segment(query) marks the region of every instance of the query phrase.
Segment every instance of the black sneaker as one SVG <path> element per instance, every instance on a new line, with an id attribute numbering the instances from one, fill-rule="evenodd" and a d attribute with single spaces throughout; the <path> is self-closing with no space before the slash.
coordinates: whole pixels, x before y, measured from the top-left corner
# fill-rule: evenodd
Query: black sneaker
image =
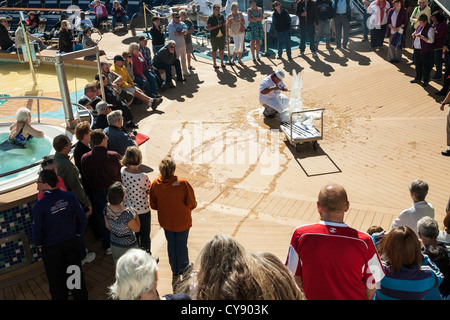
<path id="1" fill-rule="evenodd" d="M 450 149 L 444 151 L 442 151 L 441 154 L 445 156 L 450 156 Z"/>
<path id="2" fill-rule="evenodd" d="M 130 121 L 126 123 L 126 127 L 130 128 L 134 128 L 136 129 L 140 127 L 135 123 L 131 121 Z"/>
<path id="3" fill-rule="evenodd" d="M 159 98 L 160 99 L 156 98 L 153 101 L 151 106 L 152 110 L 156 110 L 157 106 L 162 103 L 163 99 Z"/>
<path id="4" fill-rule="evenodd" d="M 445 92 L 441 91 L 437 91 L 435 94 L 439 96 L 444 96 L 447 94 Z"/>
<path id="5" fill-rule="evenodd" d="M 185 83 L 187 81 L 186 78 L 177 78 L 177 80 L 175 81 Z"/>

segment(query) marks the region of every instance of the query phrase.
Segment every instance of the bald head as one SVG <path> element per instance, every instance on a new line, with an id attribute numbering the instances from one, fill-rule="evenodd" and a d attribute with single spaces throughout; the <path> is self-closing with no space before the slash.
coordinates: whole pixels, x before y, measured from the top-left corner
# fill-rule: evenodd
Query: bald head
<path id="1" fill-rule="evenodd" d="M 346 191 L 341 185 L 335 184 L 330 184 L 325 186 L 320 190 L 318 198 L 317 207 L 323 221 L 324 220 L 338 222 L 343 222 L 344 213 L 348 210 L 349 204 Z"/>

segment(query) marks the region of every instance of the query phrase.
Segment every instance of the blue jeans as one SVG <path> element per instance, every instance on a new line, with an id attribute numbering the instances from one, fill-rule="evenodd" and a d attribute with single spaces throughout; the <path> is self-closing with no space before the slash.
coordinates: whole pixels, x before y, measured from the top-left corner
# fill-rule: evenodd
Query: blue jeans
<path id="1" fill-rule="evenodd" d="M 158 94 L 157 86 L 156 82 L 156 78 L 152 73 L 144 71 L 144 74 L 147 79 L 147 80 L 144 79 L 139 77 L 135 77 L 134 81 L 135 81 L 136 86 L 143 90 L 146 95 L 149 96 L 153 94 Z"/>
<path id="2" fill-rule="evenodd" d="M 277 30 L 277 36 L 278 52 L 278 56 L 282 56 L 283 51 L 283 47 L 286 47 L 286 53 L 288 58 L 291 58 L 291 36 L 290 29 L 287 30 L 279 32 Z"/>
<path id="3" fill-rule="evenodd" d="M 173 232 L 165 230 L 165 235 L 167 242 L 167 246 L 169 261 L 171 268 L 173 274 L 183 274 L 189 264 L 189 260 L 187 243 L 190 228 L 188 230 L 180 232 Z"/>
<path id="4" fill-rule="evenodd" d="M 443 60 L 442 56 L 443 52 L 443 49 L 438 49 L 433 51 L 430 57 L 430 68 L 431 70 L 435 64 L 436 66 L 436 70 L 435 74 L 433 78 L 439 79 L 442 78 L 442 70 Z"/>
<path id="5" fill-rule="evenodd" d="M 364 12 L 363 19 L 363 38 L 364 40 L 368 40 L 368 36 L 369 30 L 367 24 L 368 20 L 371 15 L 367 13 L 367 9 L 366 7 Z"/>
<path id="6" fill-rule="evenodd" d="M 328 20 L 319 20 L 318 27 L 318 32 L 319 42 L 321 34 L 323 34 L 326 43 L 330 43 L 330 21 Z"/>
<path id="7" fill-rule="evenodd" d="M 114 28 L 116 27 L 116 23 L 118 22 L 122 22 L 125 29 L 126 27 L 127 29 L 127 23 L 128 19 L 126 15 L 118 17 L 113 16 L 112 19 L 112 27 Z"/>
<path id="8" fill-rule="evenodd" d="M 315 52 L 316 51 L 315 40 L 315 26 L 313 25 L 308 25 L 304 26 L 300 26 L 300 44 L 299 48 L 301 52 L 304 52 L 306 47 L 306 38 L 308 35 L 309 39 L 311 52 Z"/>

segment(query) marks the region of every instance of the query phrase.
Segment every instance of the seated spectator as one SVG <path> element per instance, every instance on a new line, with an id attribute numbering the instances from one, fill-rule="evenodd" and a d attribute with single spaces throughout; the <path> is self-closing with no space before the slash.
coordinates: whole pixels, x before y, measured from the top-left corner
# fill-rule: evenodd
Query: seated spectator
<path id="1" fill-rule="evenodd" d="M 430 217 L 426 216 L 418 220 L 417 227 L 417 231 L 419 238 L 422 242 L 425 250 L 430 245 L 436 246 L 440 246 L 446 251 L 450 259 L 450 253 L 447 249 L 445 243 L 438 241 L 439 229 L 437 221 Z"/>
<path id="2" fill-rule="evenodd" d="M 110 232 L 106 227 L 103 212 L 107 202 L 107 190 L 115 181 L 121 181 L 120 171 L 121 165 L 120 163 L 121 157 L 117 152 L 107 150 L 108 139 L 104 132 L 100 129 L 96 129 L 91 132 L 90 139 L 93 149 L 82 156 L 81 162 L 82 170 L 92 194 L 92 210 L 98 226 L 103 236 L 103 249 L 105 249 L 107 254 L 111 254 L 110 243 Z"/>
<path id="3" fill-rule="evenodd" d="M 39 30 L 39 25 L 40 21 L 39 17 L 34 11 L 30 11 L 27 15 L 28 16 L 26 20 L 29 26 L 30 32 L 31 33 L 37 33 Z"/>
<path id="4" fill-rule="evenodd" d="M 157 75 L 161 80 L 161 75 L 159 71 L 161 69 L 165 71 L 165 81 L 166 82 L 162 83 L 164 88 L 173 88 L 175 87 L 172 81 L 172 66 L 174 66 L 176 71 L 176 75 L 177 81 L 182 82 L 187 81 L 183 78 L 182 73 L 180 61 L 177 57 L 175 51 L 175 41 L 169 40 L 167 44 L 156 53 L 155 54 L 152 63 L 154 70 Z"/>
<path id="5" fill-rule="evenodd" d="M 124 207 L 123 203 L 126 193 L 125 189 L 121 182 L 114 182 L 108 189 L 107 198 L 108 202 L 104 211 L 106 227 L 110 230 L 110 236 L 112 256 L 115 263 L 117 263 L 118 259 L 129 249 L 133 248 L 137 248 L 137 243 L 135 233 L 140 231 L 140 223 L 139 216 L 133 207 Z"/>
<path id="6" fill-rule="evenodd" d="M 102 75 L 103 79 L 103 84 L 105 95 L 105 97 L 107 104 L 111 105 L 111 110 L 121 110 L 126 123 L 126 127 L 133 128 L 138 128 L 138 125 L 132 121 L 133 117 L 131 110 L 126 101 L 118 92 L 108 81 L 105 75 Z M 96 74 L 94 84 L 96 85 L 98 97 L 100 99 L 101 94 L 99 77 Z"/>
<path id="7" fill-rule="evenodd" d="M 115 283 L 109 287 L 109 295 L 112 299 L 123 300 L 192 300 L 186 293 L 168 294 L 160 298 L 157 288 L 157 284 L 159 279 L 158 274 L 157 260 L 152 258 L 150 254 L 140 249 L 130 249 L 122 255 L 116 264 L 115 278 Z"/>
<path id="8" fill-rule="evenodd" d="M 115 92 L 114 92 L 116 96 L 121 97 L 119 98 L 127 102 L 128 107 L 133 101 L 134 96 L 130 92 L 123 90 L 120 86 L 121 82 L 123 81 L 122 77 L 115 72 L 111 71 L 110 64 L 106 62 L 102 61 L 100 64 L 101 70 L 103 75 L 106 76 L 106 82 L 110 85 L 111 85 Z"/>
<path id="9" fill-rule="evenodd" d="M 98 43 L 94 42 L 91 37 L 92 33 L 92 28 L 88 27 L 83 30 L 82 43 L 83 50 L 84 49 L 86 49 L 99 46 L 98 45 Z M 105 51 L 100 49 L 99 50 L 99 55 L 106 55 Z"/>
<path id="10" fill-rule="evenodd" d="M 95 0 L 93 9 L 95 16 L 94 23 L 94 27 L 98 29 L 102 28 L 101 27 L 101 23 L 105 21 L 108 21 L 108 13 L 106 8 L 105 5 L 101 4 L 100 0 Z"/>
<path id="11" fill-rule="evenodd" d="M 68 53 L 74 51 L 73 48 L 74 44 L 73 41 L 74 41 L 72 33 L 70 29 L 69 28 L 70 26 L 68 21 L 64 19 L 61 23 L 61 26 L 58 38 L 58 49 L 60 53 Z"/>
<path id="12" fill-rule="evenodd" d="M 123 126 L 123 119 L 121 110 L 113 111 L 107 115 L 108 127 L 104 129 L 104 132 L 108 138 L 108 144 L 107 149 L 119 153 L 122 157 L 125 153 L 127 147 L 132 146 L 136 146 L 135 137 L 134 135 L 131 136 L 129 135 L 121 129 Z"/>
<path id="13" fill-rule="evenodd" d="M 58 38 L 61 27 L 61 25 L 62 21 L 67 20 L 67 14 L 63 12 L 63 14 L 62 12 L 60 18 L 58 21 L 55 25 L 50 32 L 44 32 L 44 34 L 43 36 L 45 40 L 50 40 L 53 38 Z"/>
<path id="14" fill-rule="evenodd" d="M 34 46 L 35 50 L 37 51 L 41 51 L 47 48 L 48 47 L 44 44 L 42 39 L 34 36 L 29 32 L 28 22 L 24 21 L 23 22 L 26 30 L 26 34 L 28 38 L 29 43 Z M 25 41 L 24 37 L 25 37 L 21 26 L 19 25 L 15 32 L 15 46 L 17 50 L 18 48 L 19 53 L 22 53 L 22 45 L 25 45 Z"/>
<path id="15" fill-rule="evenodd" d="M 130 92 L 136 98 L 147 103 L 154 111 L 161 102 L 162 102 L 162 98 L 152 98 L 146 95 L 141 89 L 136 87 L 133 80 L 129 74 L 124 64 L 125 60 L 121 55 L 116 55 L 114 58 L 114 63 L 110 70 L 117 73 L 122 79 L 120 86 L 123 90 Z"/>
<path id="16" fill-rule="evenodd" d="M 443 275 L 435 265 L 429 260 L 428 256 L 422 254 L 419 241 L 415 232 L 407 226 L 399 226 L 388 232 L 383 238 L 378 248 L 381 256 L 385 275 L 381 281 L 379 289 L 376 289 L 375 300 L 422 300 L 434 289 L 439 287 L 443 280 Z"/>
<path id="17" fill-rule="evenodd" d="M 153 71 L 147 64 L 144 58 L 139 51 L 139 45 L 136 43 L 131 43 L 128 48 L 128 52 L 132 55 L 132 59 L 133 73 L 135 78 L 134 81 L 148 96 L 153 97 L 158 95 L 157 83 L 157 79 L 155 75 L 149 70 Z"/>
<path id="18" fill-rule="evenodd" d="M 427 183 L 421 180 L 415 180 L 409 184 L 409 189 L 411 198 L 413 201 L 413 205 L 412 207 L 401 212 L 399 216 L 392 222 L 392 229 L 400 226 L 407 226 L 417 234 L 417 223 L 421 217 L 428 216 L 434 219 L 434 208 L 432 204 L 425 201 L 429 188 Z"/>
<path id="19" fill-rule="evenodd" d="M 113 7 L 111 11 L 112 19 L 112 25 L 113 31 L 115 31 L 117 22 L 119 22 L 123 23 L 123 27 L 127 30 L 127 24 L 128 18 L 125 10 L 117 0 L 113 1 Z"/>
<path id="20" fill-rule="evenodd" d="M 74 25 L 75 29 L 83 31 L 87 28 L 94 28 L 92 21 L 88 18 L 86 16 L 85 12 L 81 11 L 80 14 L 80 15 L 75 21 Z"/>
<path id="21" fill-rule="evenodd" d="M 444 229 L 439 231 L 438 240 L 446 244 L 449 250 L 450 244 L 450 197 L 445 208 L 446 215 L 443 221 Z"/>
<path id="22" fill-rule="evenodd" d="M 139 51 L 141 55 L 144 59 L 148 67 L 148 68 L 152 68 L 152 61 L 150 48 L 147 46 L 148 42 L 148 38 L 144 37 L 146 36 L 141 36 L 137 39 L 139 39 Z"/>
<path id="23" fill-rule="evenodd" d="M 381 240 L 384 236 L 386 232 L 385 232 L 383 228 L 379 226 L 371 226 L 367 231 L 368 234 L 371 235 L 371 236 L 377 248 Z"/>
<path id="24" fill-rule="evenodd" d="M 107 116 L 111 111 L 111 104 L 107 104 L 106 102 L 102 100 L 96 104 L 97 117 L 95 118 L 94 123 L 92 127 L 92 129 L 104 129 L 108 127 Z"/>
<path id="25" fill-rule="evenodd" d="M 0 49 L 6 51 L 15 51 L 15 44 L 14 39 L 11 38 L 9 31 L 9 27 L 8 20 L 4 17 L 0 17 Z"/>
<path id="26" fill-rule="evenodd" d="M 57 170 L 52 157 L 48 156 L 46 156 L 42 158 L 41 169 L 44 170 L 51 170 L 55 172 L 57 175 Z M 67 191 L 65 184 L 61 177 L 57 176 L 58 181 L 56 185 L 56 188 L 61 189 L 59 190 Z M 38 200 L 40 200 L 45 197 L 44 196 L 43 190 L 39 190 L 38 193 Z"/>
<path id="27" fill-rule="evenodd" d="M 93 108 L 91 104 L 92 100 L 97 97 L 98 93 L 97 89 L 96 84 L 93 83 L 89 83 L 85 85 L 84 89 L 84 93 L 83 95 L 78 102 L 80 104 L 84 106 L 92 112 Z"/>
<path id="28" fill-rule="evenodd" d="M 438 289 L 442 300 L 450 300 L 450 260 L 448 256 L 448 252 L 440 246 L 430 245 L 425 249 L 424 254 L 428 256 L 431 261 L 436 265 L 444 276 L 444 279 Z"/>

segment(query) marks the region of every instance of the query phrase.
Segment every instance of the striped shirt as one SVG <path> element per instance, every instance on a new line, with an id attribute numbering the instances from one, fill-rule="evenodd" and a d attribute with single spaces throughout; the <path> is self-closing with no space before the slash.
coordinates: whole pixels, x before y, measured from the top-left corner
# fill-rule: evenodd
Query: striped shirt
<path id="1" fill-rule="evenodd" d="M 433 292 L 434 289 L 437 289 L 443 280 L 444 276 L 436 266 L 428 257 L 427 255 L 423 255 L 423 262 L 421 267 L 417 269 L 417 266 L 408 267 L 402 266 L 400 271 L 394 273 L 390 272 L 388 264 L 384 261 L 382 261 L 385 272 L 385 277 L 381 280 L 379 289 L 377 289 L 375 296 L 375 300 L 424 300 L 427 295 Z"/>

